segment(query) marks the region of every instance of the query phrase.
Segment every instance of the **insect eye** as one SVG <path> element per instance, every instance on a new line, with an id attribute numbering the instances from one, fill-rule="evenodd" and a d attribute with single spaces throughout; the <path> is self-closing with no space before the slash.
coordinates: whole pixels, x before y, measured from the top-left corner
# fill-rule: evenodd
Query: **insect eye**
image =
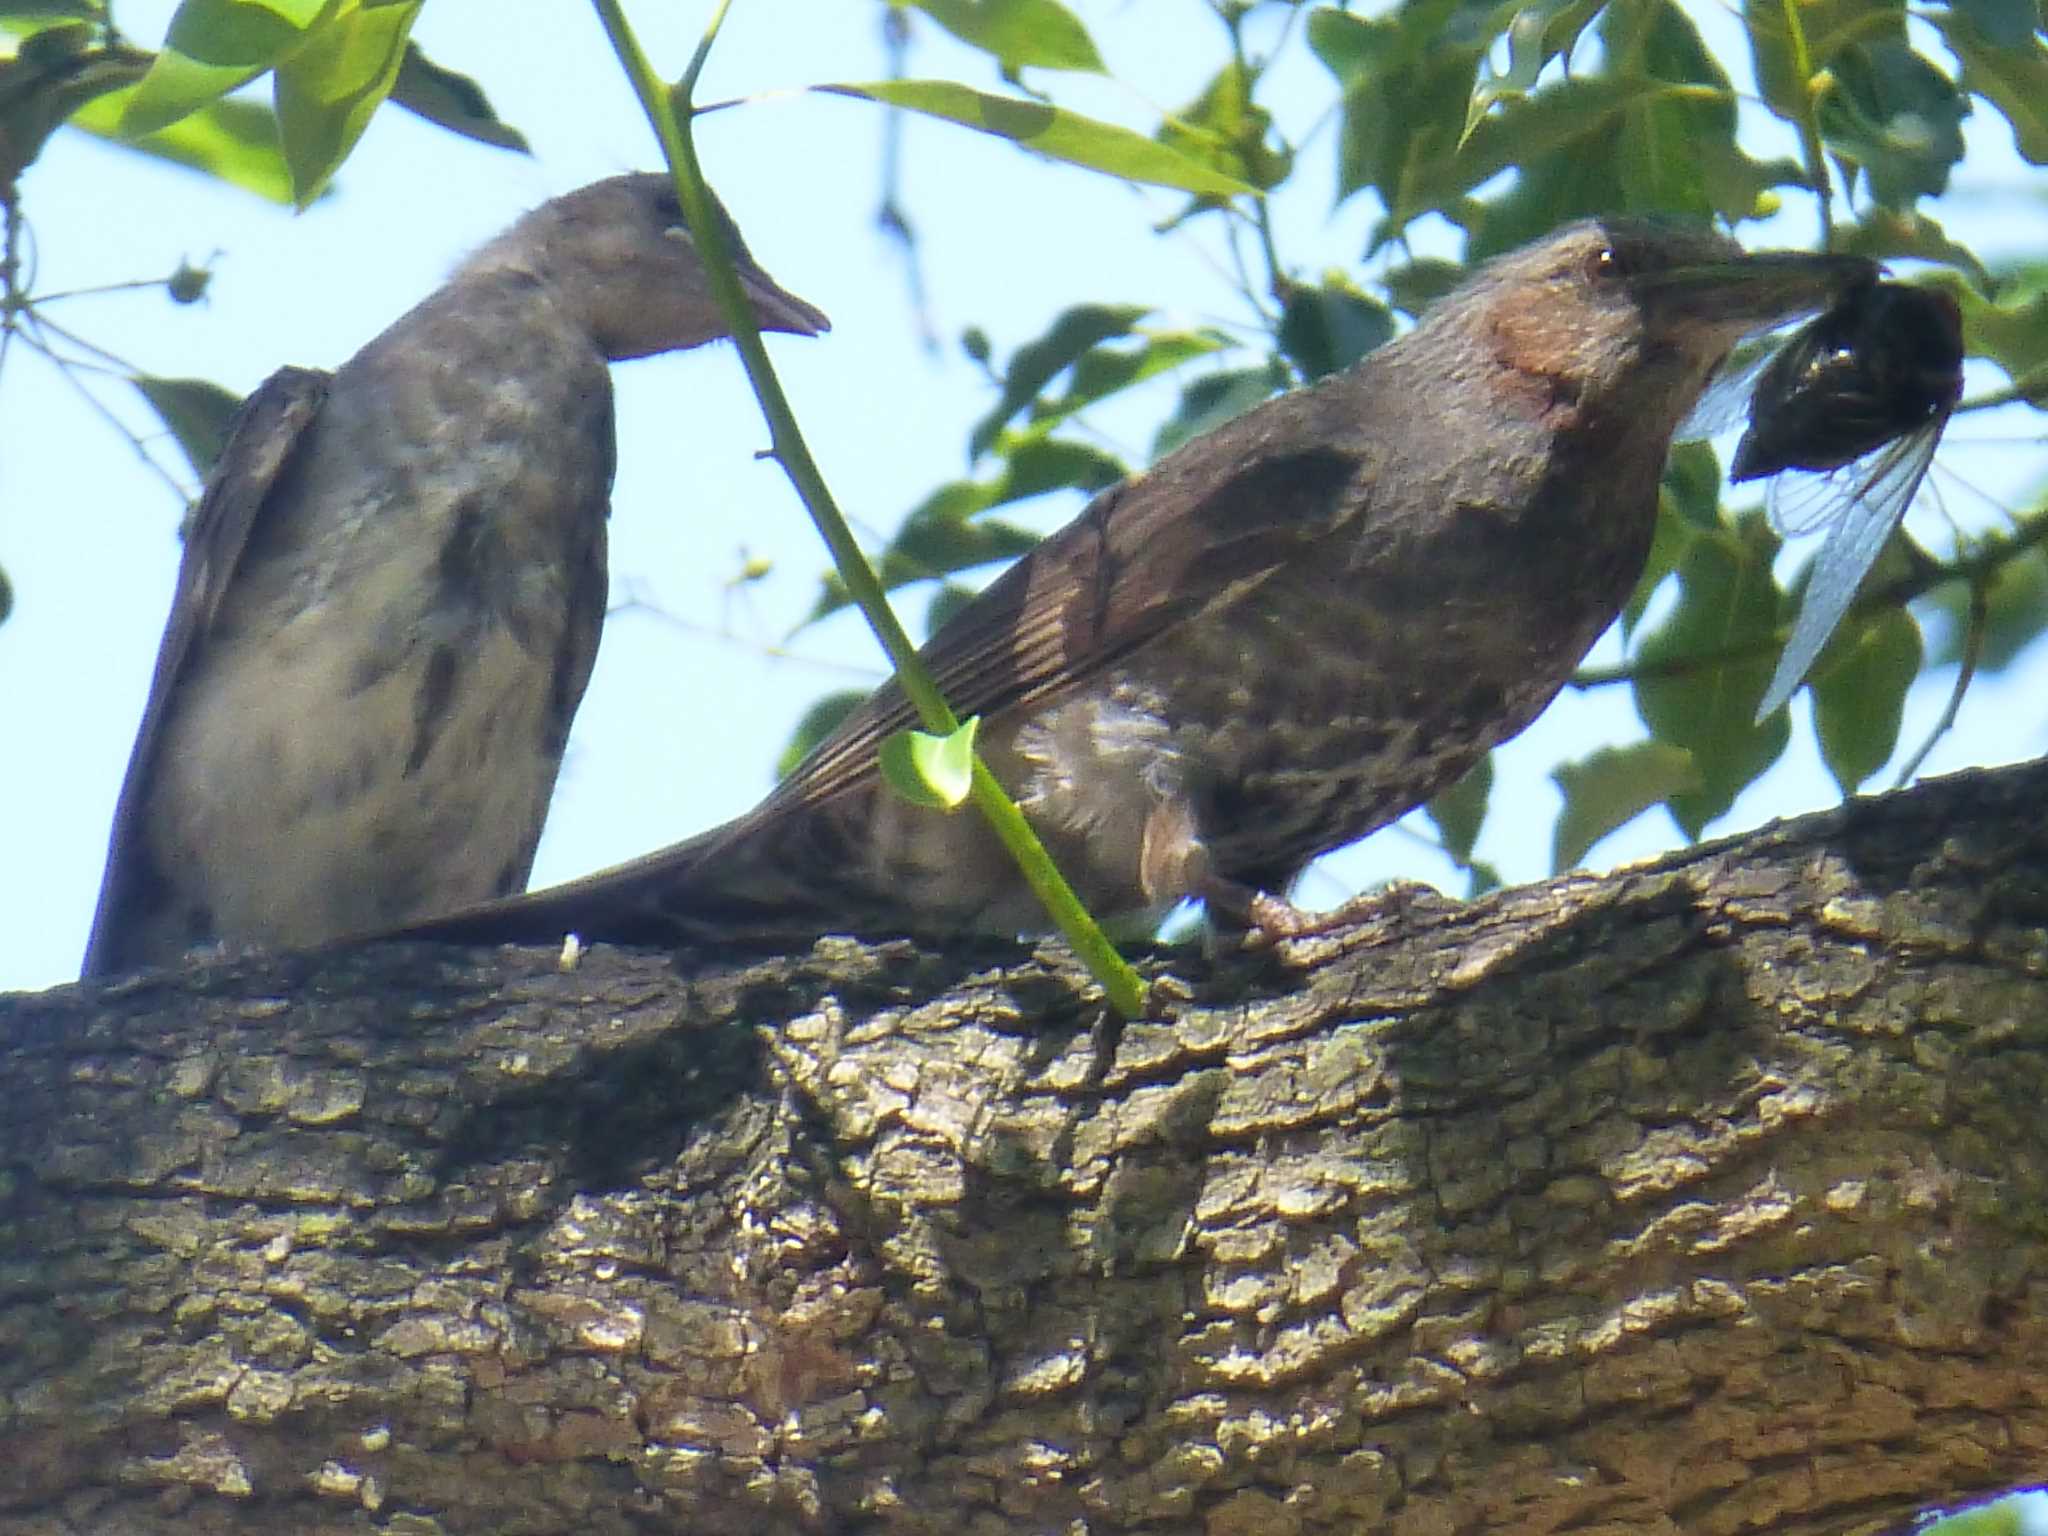
<path id="1" fill-rule="evenodd" d="M 1587 276 L 1597 282 L 1610 283 L 1629 276 L 1630 265 L 1624 256 L 1612 245 L 1602 245 L 1588 256 L 1585 268 Z"/>

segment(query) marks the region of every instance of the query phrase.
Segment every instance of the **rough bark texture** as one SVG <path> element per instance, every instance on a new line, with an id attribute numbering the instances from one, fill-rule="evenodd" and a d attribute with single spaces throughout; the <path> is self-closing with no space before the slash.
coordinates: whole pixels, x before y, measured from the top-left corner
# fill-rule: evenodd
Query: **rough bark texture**
<path id="1" fill-rule="evenodd" d="M 1184 983 L 1166 1018 L 1110 1032 L 1067 963 L 1013 948 L 948 953 L 824 940 L 809 954 L 752 961 L 596 949 L 562 972 L 553 953 L 400 948 L 200 967 L 0 1002 L 0 1532 L 1119 1532 L 1826 1532 L 1886 1526 L 1924 1502 L 2040 1475 L 2048 1449 L 2048 769 L 1959 777 L 1630 872 L 1514 890 L 1465 907 L 1421 898 L 1279 956 L 1158 961 Z"/>

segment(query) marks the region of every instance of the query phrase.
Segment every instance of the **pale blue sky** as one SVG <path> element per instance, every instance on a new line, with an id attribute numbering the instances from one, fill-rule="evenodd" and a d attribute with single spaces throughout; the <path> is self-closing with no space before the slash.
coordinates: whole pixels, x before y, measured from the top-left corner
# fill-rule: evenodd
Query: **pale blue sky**
<path id="1" fill-rule="evenodd" d="M 883 531 L 934 484 L 963 472 L 966 426 L 988 407 L 990 388 L 955 345 L 963 325 L 983 325 L 1003 357 L 1077 298 L 1153 304 L 1165 324 L 1245 321 L 1215 240 L 1157 239 L 1150 228 L 1178 205 L 938 124 L 909 124 L 901 192 L 918 233 L 938 351 L 919 344 L 897 248 L 876 229 L 882 113 L 863 103 L 795 94 L 707 119 L 699 133 L 708 173 L 768 271 L 834 317 L 830 338 L 769 343 L 822 467 L 857 525 Z M 581 7 L 434 0 L 417 34 L 434 59 L 474 75 L 537 151 L 531 160 L 463 142 L 397 111 L 380 112 L 330 198 L 300 218 L 71 134 L 60 135 L 23 183 L 44 291 L 131 280 L 220 252 L 209 302 L 181 310 L 153 292 L 67 302 L 52 315 L 137 365 L 249 389 L 279 364 L 334 366 L 437 283 L 462 254 L 534 203 L 587 181 L 659 159 L 591 14 Z M 874 644 L 850 617 L 797 636 L 792 659 L 766 656 L 813 600 L 823 558 L 780 471 L 752 457 L 767 438 L 729 348 L 619 369 L 621 465 L 612 518 L 614 600 L 645 595 L 670 613 L 614 616 L 565 766 L 535 881 L 553 881 L 653 848 L 742 810 L 762 793 L 794 720 L 819 692 L 882 675 Z M 0 988 L 42 986 L 73 975 L 94 901 L 109 820 L 168 602 L 181 504 L 43 361 L 17 349 L 0 376 L 0 562 L 16 585 L 17 610 L 0 631 L 9 749 L 0 752 Z M 739 0 L 705 82 L 711 97 L 882 74 L 877 6 L 842 0 Z M 1557 795 L 1545 775 L 1555 759 L 1638 734 L 1625 690 L 1566 699 L 1499 759 L 1495 807 L 1480 851 L 1518 879 L 1544 873 Z M 1123 86 L 1062 89 L 1068 105 L 1145 127 L 1152 107 L 1190 98 L 1217 52 L 1184 3 L 1078 4 Z M 1304 274 L 1356 264 L 1375 210 L 1365 197 L 1329 212 L 1331 125 L 1310 137 L 1332 92 L 1300 46 L 1266 97 L 1290 137 L 1309 140 L 1301 173 L 1277 206 L 1282 253 Z M 1943 205 L 1951 224 L 1990 251 L 2048 246 L 2043 177 L 2012 159 L 2003 128 L 1981 112 L 1969 127 L 1999 181 Z M 2037 755 L 2044 749 L 2041 673 L 1982 683 L 1926 772 Z M 1441 879 L 1443 864 L 1397 830 L 1313 873 L 1302 897 L 1318 905 L 1390 873 Z M 1717 831 L 1832 801 L 1803 726 L 1792 755 Z M 2040 475 L 2042 456 L 1971 445 L 2010 428 L 1972 422 L 1953 433 L 1944 461 L 2009 493 Z M 672 73 L 687 59 L 704 6 L 629 5 L 659 66 Z M 1091 422 L 1108 443 L 1140 462 L 1166 394 Z M 992 83 L 979 59 L 923 29 L 912 72 Z M 1600 865 L 1657 851 L 1676 836 L 1656 814 L 1596 848 Z M 126 0 L 119 16 L 139 39 L 159 37 L 171 4 Z M 1923 684 L 1910 702 L 1909 743 L 1940 713 L 1944 686 Z M 774 563 L 770 578 L 734 592 L 741 547 Z M 113 386 L 99 393 L 139 430 L 153 423 Z M 1810 240 L 1811 211 L 1794 206 L 1779 238 Z M 1948 508 L 1972 523 L 1990 515 L 1951 488 Z M 1076 510 L 1068 499 L 1045 509 L 1048 526 Z"/>

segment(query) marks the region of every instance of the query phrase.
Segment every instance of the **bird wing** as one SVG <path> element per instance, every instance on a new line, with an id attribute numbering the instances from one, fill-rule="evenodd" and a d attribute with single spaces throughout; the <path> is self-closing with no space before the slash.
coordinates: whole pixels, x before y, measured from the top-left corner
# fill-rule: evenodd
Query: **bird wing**
<path id="1" fill-rule="evenodd" d="M 1359 454 L 1294 433 L 1231 432 L 1228 428 L 1099 495 L 1077 519 L 1031 550 L 938 631 L 919 653 L 957 716 L 991 718 L 1043 707 L 1090 682 L 1149 641 L 1207 610 L 1235 603 L 1363 508 L 1362 499 L 1346 490 L 1361 478 Z M 869 781 L 882 741 L 921 721 L 893 680 L 851 714 L 753 815 L 766 816 L 829 800 Z"/>
<path id="2" fill-rule="evenodd" d="M 123 920 L 143 854 L 134 844 L 159 737 L 179 680 L 195 646 L 209 629 L 272 488 L 325 400 L 331 376 L 316 370 L 284 368 L 274 374 L 245 400 L 230 424 L 226 441 L 187 529 L 177 582 L 147 701 L 113 819 L 108 858 L 83 968 L 87 976 L 98 972 L 117 925 Z"/>
<path id="3" fill-rule="evenodd" d="M 1310 389 L 1268 404 L 1176 453 L 1149 472 L 1104 491 L 1076 520 L 1032 549 L 945 625 L 920 652 L 955 713 L 988 717 L 1051 703 L 1188 617 L 1240 599 L 1339 525 L 1367 511 L 1362 453 L 1330 445 L 1344 434 L 1312 423 L 1301 403 L 1318 393 Z M 669 942 L 676 935 L 663 898 L 705 861 L 775 817 L 864 788 L 873 779 L 880 742 L 920 720 L 892 680 L 857 709 L 761 805 L 734 821 L 616 866 L 541 891 L 480 904 L 376 937 L 414 937 L 457 942 L 549 941 L 572 929 L 599 933 L 610 942 Z"/>

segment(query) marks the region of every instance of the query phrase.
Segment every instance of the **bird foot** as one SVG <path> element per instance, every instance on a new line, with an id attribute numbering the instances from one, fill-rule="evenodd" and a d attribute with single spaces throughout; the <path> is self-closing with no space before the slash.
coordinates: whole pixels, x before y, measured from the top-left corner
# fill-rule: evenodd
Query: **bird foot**
<path id="1" fill-rule="evenodd" d="M 1213 881 L 1205 897 L 1213 922 L 1238 939 L 1234 947 L 1249 951 L 1272 949 L 1284 943 L 1351 928 L 1391 925 L 1409 911 L 1419 898 L 1435 898 L 1439 893 L 1424 883 L 1400 880 L 1353 898 L 1328 911 L 1310 912 L 1272 893 L 1224 881 Z"/>

